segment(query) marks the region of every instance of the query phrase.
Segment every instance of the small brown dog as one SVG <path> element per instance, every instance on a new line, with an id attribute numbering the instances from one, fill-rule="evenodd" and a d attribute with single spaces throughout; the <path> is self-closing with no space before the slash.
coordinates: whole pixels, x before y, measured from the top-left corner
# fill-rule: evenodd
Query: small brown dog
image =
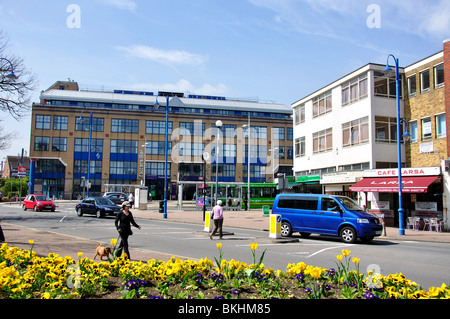
<path id="1" fill-rule="evenodd" d="M 104 261 L 103 260 L 103 258 L 105 255 L 108 259 L 110 252 L 111 254 L 111 248 L 109 247 L 105 247 L 98 243 L 95 254 L 94 259 L 98 256 L 100 256 L 100 260 Z"/>

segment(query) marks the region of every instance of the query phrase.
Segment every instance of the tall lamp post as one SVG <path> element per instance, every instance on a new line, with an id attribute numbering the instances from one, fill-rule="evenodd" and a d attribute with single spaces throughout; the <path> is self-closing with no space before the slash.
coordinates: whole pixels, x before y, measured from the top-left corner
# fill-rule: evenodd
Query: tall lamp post
<path id="1" fill-rule="evenodd" d="M 90 182 L 91 156 L 92 136 L 93 113 L 91 112 L 90 111 L 89 130 L 89 136 L 88 155 L 88 161 L 87 180 L 86 182 L 87 186 L 87 190 L 86 193 L 88 198 L 89 196 Z M 78 121 L 81 122 L 83 121 L 82 115 L 84 111 L 84 109 L 81 113 L 79 118 Z"/>
<path id="2" fill-rule="evenodd" d="M 169 95 L 167 95 L 166 98 L 166 108 L 165 129 L 165 151 L 164 172 L 164 207 L 163 218 L 166 219 L 167 217 L 167 176 L 168 156 L 168 128 L 169 108 Z"/>
<path id="3" fill-rule="evenodd" d="M 220 132 L 220 128 L 221 128 L 223 124 L 221 120 L 217 120 L 215 124 L 217 128 L 217 139 L 215 156 L 216 158 L 216 185 L 215 198 L 215 202 L 213 205 L 217 204 L 218 198 L 218 175 L 219 157 L 219 146 Z"/>
<path id="4" fill-rule="evenodd" d="M 387 73 L 392 71 L 389 65 L 389 59 L 391 56 L 394 60 L 395 64 L 396 94 L 396 101 L 397 123 L 397 149 L 398 155 L 398 186 L 399 206 L 398 210 L 399 218 L 399 235 L 405 235 L 404 222 L 404 212 L 402 200 L 402 190 L 403 186 L 402 182 L 401 163 L 401 131 L 400 124 L 401 120 L 400 113 L 400 96 L 399 61 L 393 54 L 389 54 L 387 58 L 386 68 L 383 71 Z"/>

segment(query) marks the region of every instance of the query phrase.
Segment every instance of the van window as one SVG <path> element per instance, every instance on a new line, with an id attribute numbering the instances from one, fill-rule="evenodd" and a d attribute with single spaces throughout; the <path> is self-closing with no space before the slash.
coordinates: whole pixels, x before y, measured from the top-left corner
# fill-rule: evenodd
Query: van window
<path id="1" fill-rule="evenodd" d="M 298 209 L 307 210 L 317 210 L 318 198 L 307 198 L 309 197 L 302 198 L 284 197 L 286 198 L 280 197 L 278 204 L 279 209 L 280 208 Z"/>
<path id="2" fill-rule="evenodd" d="M 352 211 L 363 211 L 363 210 L 356 202 L 349 198 L 345 197 L 336 197 L 336 198 L 347 210 Z"/>
<path id="3" fill-rule="evenodd" d="M 321 210 L 324 211 L 339 211 L 340 209 L 339 205 L 334 199 L 330 198 L 322 198 L 321 201 Z"/>

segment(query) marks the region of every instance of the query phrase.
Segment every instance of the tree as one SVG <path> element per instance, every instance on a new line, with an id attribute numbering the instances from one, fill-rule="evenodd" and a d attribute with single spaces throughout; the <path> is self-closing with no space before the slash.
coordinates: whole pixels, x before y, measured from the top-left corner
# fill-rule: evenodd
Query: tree
<path id="1" fill-rule="evenodd" d="M 26 69 L 22 58 L 7 52 L 8 46 L 8 41 L 7 37 L 1 29 L 0 31 L 0 59 L 0 86 L 0 113 L 5 114 L 7 111 L 15 120 L 19 120 L 24 115 L 26 115 L 31 108 L 30 100 L 32 91 L 37 88 L 36 76 Z M 17 134 L 15 131 L 4 135 L 2 133 L 4 127 L 0 126 L 0 150 L 4 150 L 9 148 L 13 139 Z M 17 78 L 11 78 L 7 76 L 11 73 L 11 65 Z M 0 119 L 0 124 L 5 121 Z M 16 126 L 14 124 L 8 127 Z"/>
<path id="2" fill-rule="evenodd" d="M 32 91 L 37 88 L 36 76 L 26 69 L 22 58 L 7 52 L 8 46 L 8 40 L 5 34 L 0 29 L 0 57 L 9 60 L 13 67 L 17 79 L 12 79 L 6 76 L 11 72 L 11 65 L 4 60 L 0 60 L 0 111 L 9 112 L 14 119 L 18 120 L 23 115 L 27 113 L 31 108 L 30 100 Z"/>

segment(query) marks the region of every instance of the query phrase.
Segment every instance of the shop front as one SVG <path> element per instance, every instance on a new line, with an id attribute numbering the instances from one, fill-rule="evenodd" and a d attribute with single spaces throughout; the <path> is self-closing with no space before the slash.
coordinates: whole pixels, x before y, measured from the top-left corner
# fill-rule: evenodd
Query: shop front
<path id="1" fill-rule="evenodd" d="M 338 195 L 346 196 L 354 199 L 358 200 L 357 193 L 351 191 L 349 188 L 363 177 L 364 171 L 350 171 L 348 172 L 336 172 L 323 174 L 321 178 L 320 183 L 323 189 L 323 194 Z"/>
<path id="2" fill-rule="evenodd" d="M 402 181 L 403 207 L 405 211 L 405 226 L 407 217 L 428 218 L 443 218 L 443 192 L 441 167 L 424 167 L 422 168 L 402 168 Z M 383 216 L 385 221 L 386 226 L 398 226 L 398 193 L 399 189 L 398 180 L 398 169 L 376 169 L 365 171 L 362 179 L 348 188 L 351 191 L 365 194 L 366 202 L 360 205 L 366 205 L 370 213 Z"/>

